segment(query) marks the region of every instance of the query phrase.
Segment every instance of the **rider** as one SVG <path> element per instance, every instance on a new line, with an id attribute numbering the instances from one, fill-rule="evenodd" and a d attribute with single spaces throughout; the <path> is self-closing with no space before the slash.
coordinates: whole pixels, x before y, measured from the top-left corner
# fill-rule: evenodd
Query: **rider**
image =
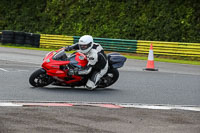
<path id="1" fill-rule="evenodd" d="M 89 90 L 93 90 L 97 85 L 97 83 L 100 79 L 102 77 L 107 73 L 108 67 L 108 62 L 106 54 L 105 54 L 103 49 L 101 45 L 97 43 L 94 43 L 93 38 L 93 37 L 89 35 L 85 35 L 80 38 L 78 43 L 72 45 L 65 48 L 66 51 L 77 50 L 79 49 L 79 51 L 87 56 L 88 63 L 86 67 L 84 69 L 77 72 L 77 75 L 89 75 L 87 74 L 91 73 L 91 75 L 87 82 L 86 86 Z"/>

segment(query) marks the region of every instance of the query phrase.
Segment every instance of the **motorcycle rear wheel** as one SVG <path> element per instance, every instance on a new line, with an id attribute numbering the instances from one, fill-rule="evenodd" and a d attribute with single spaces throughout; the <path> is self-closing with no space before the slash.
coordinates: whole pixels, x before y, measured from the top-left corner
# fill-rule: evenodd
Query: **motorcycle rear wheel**
<path id="1" fill-rule="evenodd" d="M 34 73 L 33 72 L 29 79 L 29 82 L 32 86 L 37 87 L 43 87 L 48 85 L 52 83 L 53 82 L 53 78 L 47 75 L 45 70 L 41 68 L 41 69 L 36 70 Z"/>
<path id="2" fill-rule="evenodd" d="M 101 78 L 100 82 L 97 87 L 98 88 L 104 88 L 112 85 L 118 80 L 119 76 L 119 71 L 116 69 L 109 69 L 106 75 L 105 75 Z"/>

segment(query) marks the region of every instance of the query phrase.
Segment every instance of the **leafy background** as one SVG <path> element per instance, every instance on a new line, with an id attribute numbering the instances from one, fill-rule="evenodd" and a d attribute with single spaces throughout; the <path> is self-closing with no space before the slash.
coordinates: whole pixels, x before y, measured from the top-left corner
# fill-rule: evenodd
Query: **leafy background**
<path id="1" fill-rule="evenodd" d="M 36 33 L 53 34 L 61 34 L 73 36 L 80 36 L 85 34 L 89 34 L 95 37 L 110 38 L 117 38 L 137 40 L 167 41 L 180 42 L 200 42 L 200 4 L 198 0 L 33 0 L 1 0 L 0 5 L 0 31 L 5 30 L 12 30 Z"/>

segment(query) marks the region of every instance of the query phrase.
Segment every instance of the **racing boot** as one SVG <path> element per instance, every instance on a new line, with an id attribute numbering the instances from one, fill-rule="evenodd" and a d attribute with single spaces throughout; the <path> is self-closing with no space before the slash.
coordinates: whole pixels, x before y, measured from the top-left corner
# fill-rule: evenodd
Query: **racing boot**
<path id="1" fill-rule="evenodd" d="M 96 87 L 95 83 L 90 80 L 88 80 L 86 86 L 87 89 L 90 90 L 94 90 Z"/>

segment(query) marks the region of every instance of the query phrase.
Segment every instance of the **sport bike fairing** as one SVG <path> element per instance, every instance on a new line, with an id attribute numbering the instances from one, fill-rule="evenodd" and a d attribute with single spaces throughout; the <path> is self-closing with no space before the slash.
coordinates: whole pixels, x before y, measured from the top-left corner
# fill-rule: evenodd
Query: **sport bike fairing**
<path id="1" fill-rule="evenodd" d="M 59 50 L 55 52 L 53 52 L 53 51 L 47 54 L 43 61 L 42 67 L 46 70 L 47 75 L 51 76 L 56 79 L 62 81 L 63 81 L 67 84 L 70 84 L 74 82 L 80 81 L 82 78 L 79 76 L 73 75 L 68 78 L 72 79 L 69 81 L 65 81 L 65 78 L 69 76 L 67 74 L 70 67 L 74 68 L 78 67 L 79 68 L 85 67 L 86 66 L 88 61 L 87 60 L 86 56 L 84 54 L 76 52 L 72 54 L 68 57 L 67 56 L 64 50 Z"/>

